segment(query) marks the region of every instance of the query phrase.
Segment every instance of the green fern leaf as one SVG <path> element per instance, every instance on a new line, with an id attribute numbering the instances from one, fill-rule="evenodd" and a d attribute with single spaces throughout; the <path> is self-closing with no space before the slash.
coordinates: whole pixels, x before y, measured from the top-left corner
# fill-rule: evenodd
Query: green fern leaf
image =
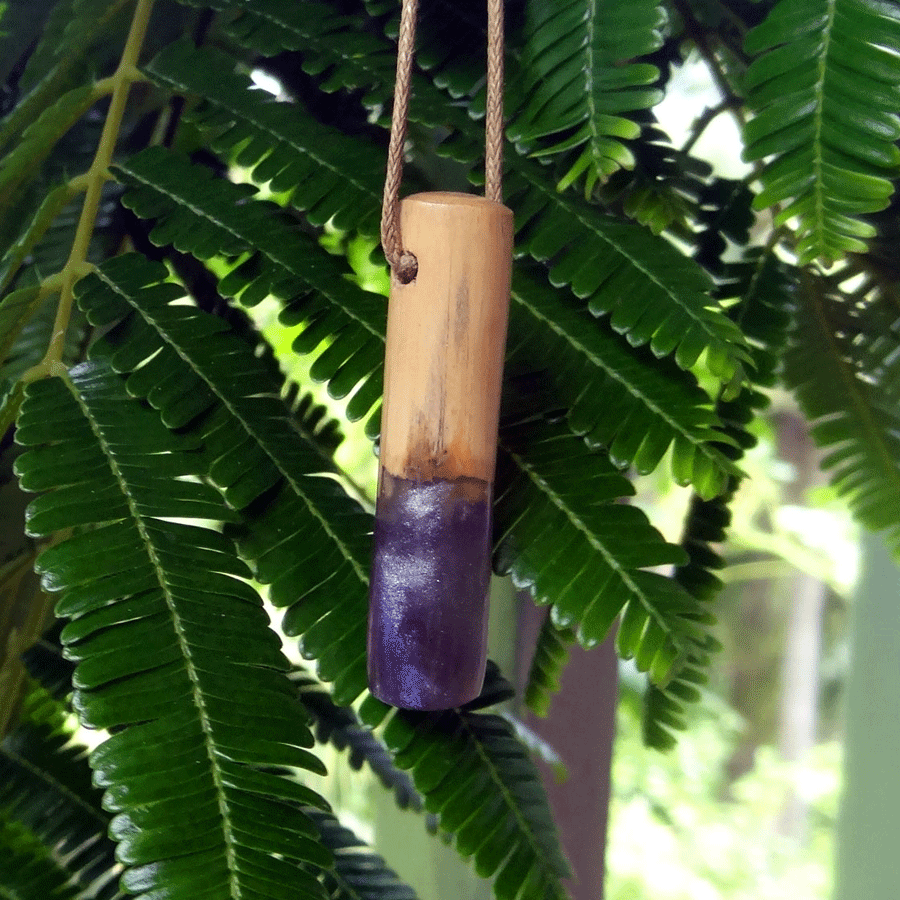
<path id="1" fill-rule="evenodd" d="M 79 301 L 94 324 L 118 323 L 92 353 L 107 356 L 115 370 L 128 375 L 128 390 L 156 405 L 169 428 L 188 429 L 206 453 L 206 473 L 232 507 L 242 510 L 241 551 L 254 565 L 256 579 L 270 586 L 270 598 L 277 607 L 288 607 L 282 626 L 289 635 L 303 635 L 303 652 L 318 660 L 321 678 L 333 682 L 338 702 L 349 703 L 365 688 L 365 632 L 367 572 L 370 549 L 371 517 L 330 477 L 320 476 L 336 473 L 332 463 L 322 457 L 317 441 L 299 430 L 280 398 L 278 377 L 248 345 L 229 334 L 221 320 L 178 302 L 184 291 L 169 282 L 164 268 L 134 255 L 113 259 L 79 284 Z M 348 656 L 336 651 L 339 643 L 357 641 L 358 651 Z M 254 503 L 265 494 L 266 502 Z"/>
<path id="2" fill-rule="evenodd" d="M 818 258 L 833 262 L 848 252 L 865 251 L 865 240 L 875 232 L 859 215 L 883 209 L 888 203 L 900 154 L 895 144 L 900 135 L 897 111 L 900 106 L 900 8 L 874 0 L 813 0 L 799 4 L 782 0 L 747 38 L 744 49 L 757 56 L 747 72 L 748 103 L 757 113 L 745 128 L 748 161 L 773 157 L 761 174 L 763 189 L 754 203 L 758 209 L 781 203 L 776 224 L 799 220 L 797 252 L 802 265 Z"/>
<path id="3" fill-rule="evenodd" d="M 55 860 L 50 851 L 18 824 L 7 820 L 4 810 L 0 809 L 0 896 L 6 900 L 66 900 L 78 896 L 78 890 L 71 884 L 67 870 Z"/>
<path id="4" fill-rule="evenodd" d="M 0 208 L 9 209 L 22 186 L 34 177 L 57 143 L 98 99 L 93 87 L 88 85 L 75 88 L 59 97 L 33 122 L 26 128 L 17 142 L 16 147 L 4 157 L 0 166 Z"/>
<path id="5" fill-rule="evenodd" d="M 86 751 L 71 744 L 70 735 L 50 723 L 35 721 L 30 717 L 0 744 L 0 807 L 8 817 L 24 826 L 49 850 L 65 861 L 67 875 L 86 895 L 99 900 L 111 900 L 121 896 L 117 888 L 115 846 L 107 836 L 110 817 L 100 808 L 101 792 L 92 786 Z"/>
<path id="6" fill-rule="evenodd" d="M 716 408 L 734 442 L 722 450 L 737 461 L 756 441 L 747 431 L 747 424 L 768 405 L 768 397 L 755 387 L 771 387 L 775 382 L 775 373 L 787 339 L 793 305 L 793 286 L 783 267 L 772 254 L 753 251 L 744 261 L 729 265 L 723 273 L 722 291 L 729 296 L 741 298 L 730 312 L 748 338 L 753 358 L 753 385 L 745 387 L 733 401 L 720 400 Z M 710 609 L 722 585 L 716 573 L 726 565 L 717 548 L 726 540 L 731 518 L 730 505 L 740 484 L 740 478 L 731 477 L 724 492 L 715 498 L 705 499 L 696 494 L 691 499 L 681 542 L 689 561 L 675 572 L 674 578 L 698 603 L 701 609 Z M 702 628 L 688 643 L 670 678 L 663 684 L 649 684 L 645 695 L 642 726 L 645 744 L 660 750 L 670 749 L 676 742 L 675 733 L 687 726 L 687 707 L 701 698 L 712 654 L 721 646 L 708 630 Z"/>
<path id="7" fill-rule="evenodd" d="M 292 204 L 305 212 L 310 222 L 320 225 L 332 220 L 338 228 L 377 233 L 382 176 L 380 167 L 371 163 L 381 155 L 380 148 L 370 147 L 358 136 L 352 139 L 322 126 L 295 106 L 279 103 L 273 98 L 251 89 L 250 79 L 233 71 L 235 62 L 219 52 L 197 49 L 188 41 L 171 44 L 148 65 L 147 73 L 159 83 L 177 92 L 200 95 L 202 102 L 190 111 L 190 119 L 212 134 L 212 147 L 223 154 L 237 149 L 235 162 L 252 169 L 253 179 L 277 193 L 288 192 Z"/>
<path id="8" fill-rule="evenodd" d="M 567 0 L 549 5 L 532 4 L 526 7 L 521 67 L 518 81 L 510 85 L 514 97 L 522 96 L 523 103 L 506 133 L 528 153 L 544 155 L 587 145 L 564 182 L 571 183 L 577 174 L 588 170 L 588 194 L 596 182 L 620 168 L 633 168 L 634 158 L 622 140 L 638 138 L 641 127 L 622 115 L 654 106 L 662 97 L 662 92 L 653 86 L 660 74 L 654 64 L 629 62 L 656 50 L 663 44 L 663 31 L 667 20 L 663 6 L 654 0 Z M 557 143 L 538 142 L 551 136 Z"/>
<path id="9" fill-rule="evenodd" d="M 613 501 L 635 492 L 631 484 L 607 461 L 561 427 L 528 423 L 502 432 L 496 519 L 503 540 L 495 564 L 502 570 L 509 570 L 518 586 L 530 586 L 538 603 L 550 604 L 554 625 L 574 628 L 581 644 L 591 649 L 603 641 L 621 613 L 617 647 L 624 658 L 634 657 L 640 669 L 651 671 L 653 678 L 662 682 L 704 616 L 690 596 L 672 580 L 643 569 L 647 567 L 685 562 L 682 549 L 666 543 L 638 508 Z"/>
<path id="10" fill-rule="evenodd" d="M 22 84 L 28 90 L 37 85 L 61 64 L 72 66 L 115 24 L 122 29 L 127 21 L 120 15 L 129 5 L 127 0 L 65 0 L 56 4 L 48 19 L 40 40 L 30 57 L 22 75 Z"/>
<path id="11" fill-rule="evenodd" d="M 139 216 L 160 220 L 150 237 L 202 258 L 215 254 L 228 257 L 251 256 L 232 268 L 219 284 L 222 292 L 250 306 L 269 294 L 293 301 L 285 319 L 307 320 L 307 329 L 297 341 L 309 351 L 321 342 L 312 335 L 331 338 L 330 349 L 313 364 L 313 377 L 329 381 L 331 395 L 341 398 L 356 390 L 347 410 L 351 420 L 364 417 L 380 399 L 383 380 L 383 346 L 386 310 L 383 297 L 362 290 L 346 278 L 347 271 L 332 257 L 326 255 L 315 241 L 292 225 L 273 204 L 247 203 L 253 189 L 213 179 L 209 170 L 159 148 L 151 148 L 123 163 L 117 171 L 123 181 L 133 187 L 124 200 Z M 378 430 L 374 420 L 370 430 Z"/>
<path id="12" fill-rule="evenodd" d="M 707 294 L 710 284 L 701 269 L 665 241 L 630 223 L 618 222 L 584 201 L 559 194 L 543 166 L 507 153 L 507 203 L 515 210 L 519 245 L 539 261 L 550 260 L 553 283 L 569 285 L 595 315 L 610 314 L 612 326 L 636 346 L 649 344 L 656 355 L 673 355 L 681 368 L 691 368 L 705 351 L 711 372 L 725 382 L 741 383 L 746 355 L 739 332 Z M 318 54 L 333 80 L 346 87 L 379 86 L 390 92 L 394 72 L 373 47 L 367 56 L 356 56 L 332 37 L 338 26 L 322 24 L 334 20 L 337 14 L 316 3 L 320 24 L 315 30 L 301 21 L 301 8 L 275 0 L 269 0 L 266 25 L 277 15 L 292 48 Z M 466 164 L 478 159 L 483 151 L 482 132 L 450 98 L 422 76 L 414 79 L 414 99 L 409 118 L 430 128 L 452 128 L 456 135 L 442 149 Z M 333 152 L 326 164 L 325 181 L 338 168 L 343 179 L 336 208 L 318 210 L 313 221 L 322 221 L 325 212 L 354 212 L 353 221 L 344 220 L 344 227 L 357 228 L 378 220 L 381 194 L 380 169 L 371 167 L 372 150 L 362 159 Z M 216 113 L 206 120 L 209 126 L 223 129 L 225 148 L 231 148 L 236 137 L 250 138 L 244 159 L 252 166 L 257 158 L 269 157 L 271 134 L 252 122 L 264 115 L 255 109 L 234 126 L 236 102 L 231 101 L 227 113 Z M 209 69 L 208 60 L 183 44 L 152 61 L 147 72 L 173 88 L 187 90 L 202 77 L 196 71 Z M 304 172 L 304 149 L 297 145 L 289 156 L 300 173 Z M 309 209 L 318 202 L 318 187 L 311 187 L 311 200 L 295 200 L 300 208 Z M 284 147 L 280 125 L 266 121 L 266 128 L 273 127 L 278 147 Z M 378 174 L 375 184 L 367 185 L 360 180 L 362 171 Z M 241 18 L 264 17 L 255 7 Z M 330 140 L 341 146 L 341 136 L 332 130 Z M 217 76 L 228 78 L 222 63 L 216 68 Z M 270 174 L 265 168 L 254 176 L 263 180 Z M 285 162 L 272 166 L 278 172 Z M 278 187 L 291 188 L 287 180 Z M 384 52 L 393 47 L 385 41 Z"/>
<path id="13" fill-rule="evenodd" d="M 6 361 L 22 329 L 45 298 L 38 285 L 18 289 L 6 295 L 0 303 L 0 358 Z"/>
<path id="14" fill-rule="evenodd" d="M 10 285 L 28 256 L 44 237 L 62 211 L 76 196 L 69 186 L 59 186 L 48 193 L 32 216 L 28 218 L 24 228 L 15 238 L 3 255 L 0 265 L 0 291 L 4 291 Z M 0 332 L 5 336 L 8 332 L 3 328 Z"/>
<path id="15" fill-rule="evenodd" d="M 303 636 L 303 650 L 319 659 L 320 675 L 335 680 L 336 694 L 356 698 L 365 684 L 365 609 L 364 576 L 361 582 L 352 567 L 341 571 L 329 557 L 322 568 L 324 584 L 315 583 L 321 594 L 305 597 L 304 602 L 291 608 L 292 623 Z M 248 528 L 242 544 L 248 557 L 257 560 L 257 573 L 264 582 L 276 576 L 271 591 L 276 604 L 289 597 L 292 604 L 302 592 L 311 550 L 319 557 L 325 544 L 319 539 L 310 539 L 296 529 L 304 521 L 290 492 L 284 491 L 263 509 L 247 508 Z M 179 334 L 203 332 L 196 313 L 183 305 L 167 306 L 174 292 L 153 298 L 144 278 L 135 278 L 129 285 L 139 284 L 140 306 L 168 341 L 178 345 Z M 133 259 L 121 258 L 107 263 L 97 275 L 85 280 L 81 299 L 98 322 L 118 313 L 108 295 L 113 287 L 121 305 L 125 275 L 140 264 Z M 475 767 L 483 779 L 498 779 L 498 788 L 506 783 L 503 779 L 520 779 L 513 765 L 501 761 L 508 748 L 495 729 L 480 738 L 476 745 L 482 749 L 466 764 Z M 228 404 L 242 414 L 242 402 L 259 409 L 259 385 L 249 380 L 247 370 L 235 365 L 234 356 L 222 360 L 221 348 L 206 348 L 213 358 L 221 361 L 215 370 L 219 380 L 232 373 L 241 390 L 253 393 L 252 401 L 241 401 L 240 395 L 228 394 Z M 510 812 L 508 800 L 496 800 L 509 814 L 504 829 L 513 833 L 503 840 L 531 843 L 537 839 L 530 832 L 531 820 L 535 815 L 533 789 L 523 785 L 530 811 L 524 819 L 518 804 L 526 802 L 521 797 Z M 335 527 L 363 542 L 368 556 L 368 517 L 365 525 L 359 517 L 348 519 L 339 515 L 340 506 L 332 502 L 331 507 L 323 504 L 322 515 Z M 161 352 L 143 343 L 143 353 L 135 355 L 127 340 L 114 351 L 117 332 L 114 327 L 107 350 L 115 361 L 142 360 L 144 353 Z M 135 341 L 139 335 L 132 320 L 125 320 L 126 327 L 119 330 Z M 506 877 L 511 878 L 527 855 L 521 850 Z M 492 763 L 486 745 L 497 744 L 494 754 L 499 756 Z M 136 389 L 134 379 L 150 362 L 135 370 L 129 381 Z M 311 478 L 312 484 L 333 485 L 329 480 Z M 288 466 L 288 475 L 296 481 L 296 465 Z M 163 362 L 171 372 L 174 360 L 170 357 Z M 187 391 L 197 391 L 196 383 L 187 382 Z M 183 315 L 186 320 L 182 331 L 177 320 Z M 549 814 L 545 808 L 541 814 L 549 823 Z M 242 456 L 247 450 L 246 442 L 240 446 Z M 156 280 L 163 273 L 153 267 Z M 260 461 L 254 457 L 251 464 L 259 467 Z M 355 673 L 361 667 L 362 683 Z M 230 449 L 235 450 L 235 441 L 229 441 Z M 171 316 L 162 309 L 168 306 Z M 216 386 L 216 379 L 207 383 Z"/>
<path id="16" fill-rule="evenodd" d="M 230 15 L 222 28 L 230 38 L 251 51 L 271 56 L 283 50 L 303 50 L 302 68 L 309 74 L 322 76 L 321 88 L 328 93 L 341 88 L 349 90 L 362 89 L 366 91 L 365 105 L 380 105 L 389 100 L 393 92 L 393 76 L 396 66 L 396 48 L 372 32 L 367 19 L 358 15 L 351 17 L 342 9 L 316 0 L 257 0 L 250 6 L 241 4 L 238 8 L 228 0 L 179 0 L 182 4 L 230 11 Z"/>
<path id="17" fill-rule="evenodd" d="M 314 810 L 311 815 L 319 830 L 323 844 L 331 850 L 335 859 L 334 869 L 325 875 L 325 884 L 329 900 L 417 900 L 417 896 L 412 889 L 401 881 L 380 856 L 371 851 L 354 833 L 339 823 L 333 816 Z"/>
<path id="18" fill-rule="evenodd" d="M 454 836 L 456 848 L 462 856 L 472 858 L 476 872 L 484 878 L 495 876 L 494 892 L 498 900 L 521 898 L 563 900 L 568 896 L 559 881 L 570 874 L 561 850 L 538 773 L 523 745 L 517 739 L 510 723 L 495 714 L 481 714 L 463 709 L 436 713 L 416 713 L 391 709 L 370 696 L 361 707 L 361 718 L 374 728 L 386 720 L 384 739 L 398 766 L 411 770 L 414 782 L 425 798 L 425 808 L 439 816 L 440 828 Z"/>
<path id="19" fill-rule="evenodd" d="M 644 699 L 642 726 L 644 741 L 648 746 L 663 750 L 671 749 L 676 743 L 674 732 L 685 729 L 687 722 L 684 707 L 701 699 L 700 688 L 707 683 L 707 675 L 712 653 L 719 649 L 719 644 L 710 634 L 701 632 L 687 645 L 670 678 L 662 685 L 649 684 Z M 731 517 L 729 505 L 737 486 L 737 480 L 727 494 L 708 501 L 693 496 L 682 541 L 689 555 L 689 563 L 676 571 L 676 580 L 702 604 L 708 606 L 721 587 L 721 581 L 710 571 L 725 565 L 711 545 L 725 540 Z"/>
<path id="20" fill-rule="evenodd" d="M 858 519 L 871 530 L 885 531 L 885 540 L 895 556 L 900 554 L 900 379 L 895 341 L 885 341 L 895 317 L 891 308 L 877 298 L 860 302 L 854 307 L 840 300 L 825 279 L 809 279 L 805 284 L 785 362 L 784 378 L 794 389 L 804 413 L 811 422 L 813 439 L 827 451 L 821 464 Z"/>
<path id="21" fill-rule="evenodd" d="M 668 243 L 633 224 L 607 217 L 596 207 L 572 197 L 558 194 L 548 183 L 540 167 L 520 159 L 507 179 L 507 203 L 515 210 L 520 243 L 536 260 L 549 262 L 551 283 L 569 286 L 575 295 L 584 299 L 593 315 L 609 314 L 612 328 L 625 336 L 634 347 L 648 344 L 657 356 L 673 355 L 680 368 L 691 368 L 705 351 L 709 370 L 725 384 L 742 382 L 744 364 L 747 358 L 740 332 L 707 294 L 710 284 L 702 270 Z"/>
<path id="22" fill-rule="evenodd" d="M 325 686 L 302 668 L 295 668 L 290 677 L 298 689 L 298 695 L 315 726 L 316 738 L 321 742 L 329 741 L 340 750 L 347 750 L 351 767 L 358 770 L 366 763 L 385 788 L 393 793 L 397 804 L 402 809 L 411 808 L 417 811 L 422 810 L 422 800 L 407 774 L 394 765 L 387 750 L 371 731 L 363 726 L 354 710 L 350 707 L 338 706 Z"/>
<path id="23" fill-rule="evenodd" d="M 16 462 L 23 489 L 49 491 L 29 506 L 28 529 L 37 536 L 74 528 L 74 535 L 45 551 L 38 562 L 46 589 L 64 592 L 56 613 L 71 620 L 62 634 L 67 654 L 77 661 L 74 704 L 85 725 L 120 729 L 90 755 L 97 783 L 107 789 L 106 807 L 118 814 L 111 825 L 119 859 L 129 866 L 121 883 L 130 892 L 165 890 L 172 897 L 195 896 L 198 866 L 210 896 L 233 897 L 264 891 L 269 880 L 281 881 L 302 896 L 322 896 L 319 880 L 295 863 L 327 868 L 331 856 L 314 840 L 315 829 L 295 804 L 322 805 L 316 793 L 271 771 L 272 767 L 290 766 L 321 772 L 321 763 L 304 748 L 313 741 L 283 670 L 287 667 L 256 593 L 240 579 L 247 574 L 221 533 L 183 520 L 231 518 L 216 493 L 193 479 L 197 466 L 151 411 L 127 396 L 122 381 L 105 366 L 92 363 L 74 368 L 67 377 L 31 383 L 18 422 L 17 440 L 28 448 Z M 236 651 L 239 655 L 243 696 L 222 700 L 219 686 L 228 679 Z M 279 833 L 264 835 L 254 824 L 261 816 L 279 821 Z M 185 829 L 171 829 L 172 813 L 180 807 Z M 165 797 L 164 808 L 146 801 Z"/>
<path id="24" fill-rule="evenodd" d="M 511 308 L 509 364 L 514 371 L 534 366 L 549 358 L 554 360 L 552 377 L 556 404 L 568 410 L 568 422 L 574 432 L 584 436 L 590 446 L 609 448 L 610 457 L 620 466 L 633 465 L 643 474 L 654 470 L 668 449 L 674 445 L 673 466 L 680 481 L 689 481 L 705 496 L 713 496 L 723 489 L 727 478 L 738 471 L 715 444 L 732 442 L 723 432 L 709 400 L 692 375 L 633 347 L 602 327 L 587 310 L 560 291 L 549 291 L 541 276 L 520 266 L 514 277 Z"/>
<path id="25" fill-rule="evenodd" d="M 561 675 L 569 656 L 569 647 L 576 639 L 576 635 L 570 628 L 558 628 L 548 615 L 543 621 L 530 667 L 524 695 L 524 700 L 528 708 L 536 714 L 543 717 L 549 713 L 552 696 L 559 691 L 561 684 Z"/>
<path id="26" fill-rule="evenodd" d="M 19 82 L 23 95 L 20 101 L 0 123 L 0 149 L 5 148 L 9 142 L 42 117 L 47 109 L 69 91 L 92 80 L 87 63 L 87 56 L 111 30 L 124 28 L 125 22 L 122 13 L 131 7 L 127 0 L 66 0 L 56 5 L 49 18 L 40 40 L 28 60 Z"/>

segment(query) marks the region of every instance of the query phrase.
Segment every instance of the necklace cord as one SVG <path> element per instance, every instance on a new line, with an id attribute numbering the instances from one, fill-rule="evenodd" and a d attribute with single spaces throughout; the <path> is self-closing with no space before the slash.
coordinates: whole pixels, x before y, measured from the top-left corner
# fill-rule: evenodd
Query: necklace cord
<path id="1" fill-rule="evenodd" d="M 488 0 L 487 87 L 485 141 L 485 196 L 490 200 L 502 203 L 503 133 L 504 61 L 504 17 L 503 0 Z"/>
<path id="2" fill-rule="evenodd" d="M 416 276 L 419 267 L 416 257 L 403 249 L 400 220 L 400 189 L 402 180 L 418 7 L 418 0 L 402 0 L 394 100 L 383 199 L 381 225 L 381 242 L 387 260 L 400 283 L 409 284 Z M 485 139 L 485 197 L 496 202 L 502 202 L 503 133 L 503 104 L 504 82 L 503 58 L 504 48 L 503 0 L 487 0 L 488 12 L 487 69 Z"/>

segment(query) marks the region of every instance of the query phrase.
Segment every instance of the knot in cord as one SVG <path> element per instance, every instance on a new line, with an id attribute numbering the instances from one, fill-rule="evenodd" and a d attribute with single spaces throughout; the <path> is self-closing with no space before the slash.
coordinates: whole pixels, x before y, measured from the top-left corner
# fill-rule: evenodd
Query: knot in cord
<path id="1" fill-rule="evenodd" d="M 383 200 L 381 226 L 381 244 L 394 275 L 401 284 L 410 284 L 418 273 L 418 262 L 414 254 L 403 248 L 400 218 L 400 197 L 408 116 L 418 5 L 418 0 L 402 0 L 394 101 Z M 490 200 L 502 203 L 503 119 L 503 0 L 488 0 L 487 90 L 485 137 L 485 196 Z"/>

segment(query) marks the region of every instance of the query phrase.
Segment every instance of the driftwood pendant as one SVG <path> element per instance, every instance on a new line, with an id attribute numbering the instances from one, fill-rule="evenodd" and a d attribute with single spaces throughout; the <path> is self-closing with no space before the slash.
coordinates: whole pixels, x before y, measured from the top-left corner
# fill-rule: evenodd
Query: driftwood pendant
<path id="1" fill-rule="evenodd" d="M 502 204 L 469 194 L 427 193 L 408 197 L 400 204 L 403 247 L 418 258 L 418 276 L 407 286 L 392 278 L 388 315 L 379 481 L 370 592 L 368 644 L 369 686 L 375 696 L 394 706 L 425 710 L 457 707 L 479 695 L 486 664 L 487 596 L 490 575 L 491 513 L 501 384 L 509 300 L 513 225 L 512 212 Z"/>

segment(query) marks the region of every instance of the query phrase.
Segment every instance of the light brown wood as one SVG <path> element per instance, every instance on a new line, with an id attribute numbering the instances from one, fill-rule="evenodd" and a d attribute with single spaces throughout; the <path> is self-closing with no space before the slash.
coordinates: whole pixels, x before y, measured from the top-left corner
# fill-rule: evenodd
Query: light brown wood
<path id="1" fill-rule="evenodd" d="M 388 315 L 381 453 L 381 465 L 393 475 L 414 481 L 465 478 L 493 481 L 512 260 L 513 216 L 506 206 L 477 196 L 445 192 L 413 195 L 401 201 L 401 223 L 404 248 L 418 257 L 418 276 L 407 286 L 392 278 Z"/>

